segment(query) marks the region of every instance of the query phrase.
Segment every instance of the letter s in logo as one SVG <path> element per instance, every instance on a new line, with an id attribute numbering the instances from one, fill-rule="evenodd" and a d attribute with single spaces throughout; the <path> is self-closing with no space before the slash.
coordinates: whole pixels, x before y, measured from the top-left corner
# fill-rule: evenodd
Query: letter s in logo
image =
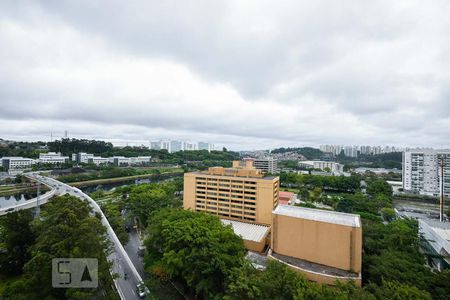
<path id="1" fill-rule="evenodd" d="M 57 265 L 59 265 L 58 266 L 57 270 L 59 274 L 64 274 L 66 275 L 68 280 L 64 281 L 65 282 L 61 282 L 58 284 L 62 284 L 66 285 L 71 284 L 71 273 L 72 272 L 66 271 L 70 269 L 68 266 L 70 263 L 70 261 L 59 261 Z M 62 269 L 61 271 L 61 265 L 66 265 L 66 266 L 63 271 Z"/>

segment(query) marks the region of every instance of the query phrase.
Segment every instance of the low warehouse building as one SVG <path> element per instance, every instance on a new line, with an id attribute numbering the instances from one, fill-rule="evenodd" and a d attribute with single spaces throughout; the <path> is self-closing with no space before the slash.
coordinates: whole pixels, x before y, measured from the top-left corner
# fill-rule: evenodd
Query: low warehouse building
<path id="1" fill-rule="evenodd" d="M 297 271 L 303 273 L 309 280 L 327 284 L 334 284 L 336 280 L 343 281 L 354 280 L 357 286 L 361 286 L 362 234 L 362 229 L 359 215 L 284 205 L 279 205 L 273 212 L 271 249 L 268 256 L 288 265 Z"/>

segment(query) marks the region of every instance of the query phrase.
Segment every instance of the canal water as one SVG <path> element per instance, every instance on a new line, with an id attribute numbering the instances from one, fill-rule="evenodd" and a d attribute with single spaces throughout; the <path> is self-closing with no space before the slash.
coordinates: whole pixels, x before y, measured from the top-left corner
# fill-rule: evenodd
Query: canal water
<path id="1" fill-rule="evenodd" d="M 6 208 L 10 206 L 12 206 L 25 202 L 30 199 L 34 198 L 38 195 L 35 193 L 25 193 L 23 194 L 18 194 L 6 196 L 0 196 L 0 208 Z"/>

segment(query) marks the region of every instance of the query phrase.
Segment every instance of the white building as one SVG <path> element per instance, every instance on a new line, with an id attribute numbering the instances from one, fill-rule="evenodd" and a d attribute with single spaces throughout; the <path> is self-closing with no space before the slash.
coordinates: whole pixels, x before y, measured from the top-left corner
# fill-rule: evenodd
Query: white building
<path id="1" fill-rule="evenodd" d="M 197 145 L 196 143 L 192 142 L 185 142 L 184 146 L 184 150 L 187 151 L 191 151 L 198 150 Z"/>
<path id="2" fill-rule="evenodd" d="M 210 143 L 206 142 L 198 142 L 198 150 L 205 150 L 209 151 L 209 152 L 214 150 L 214 145 Z"/>
<path id="3" fill-rule="evenodd" d="M 161 150 L 161 141 L 151 141 L 150 144 L 150 149 L 155 150 Z"/>
<path id="4" fill-rule="evenodd" d="M 335 162 L 323 161 L 300 161 L 299 163 L 299 167 L 309 169 L 319 169 L 324 171 L 328 168 L 332 174 L 336 175 L 342 175 L 344 172 L 344 166 L 341 164 Z"/>
<path id="5" fill-rule="evenodd" d="M 97 165 L 102 165 L 107 164 L 109 163 L 109 159 L 107 158 L 100 157 L 94 156 L 93 157 L 88 159 L 88 163 L 91 163 Z"/>
<path id="6" fill-rule="evenodd" d="M 131 164 L 131 160 L 129 157 L 119 156 L 113 156 L 108 158 L 109 163 L 113 164 L 115 166 L 127 166 Z"/>
<path id="7" fill-rule="evenodd" d="M 449 197 L 450 193 L 450 150 L 411 150 L 403 152 L 403 167 L 402 171 L 403 185 L 403 189 L 408 192 L 412 192 L 425 195 L 438 196 L 440 193 L 441 182 L 444 186 L 444 194 Z M 441 155 L 444 159 L 444 178 L 442 178 L 440 170 L 440 159 Z"/>
<path id="8" fill-rule="evenodd" d="M 8 171 L 23 170 L 30 169 L 32 166 L 36 161 L 33 159 L 21 157 L 4 157 L 1 159 L 3 168 Z"/>
<path id="9" fill-rule="evenodd" d="M 119 156 L 115 156 L 113 157 L 108 158 L 109 162 L 110 163 L 116 166 L 141 165 L 148 164 L 151 162 L 151 156 L 147 156 L 129 157 Z"/>
<path id="10" fill-rule="evenodd" d="M 90 154 L 82 152 L 78 152 L 80 153 L 72 154 L 72 160 L 77 162 L 78 163 L 85 163 L 85 164 L 89 163 L 89 160 L 94 158 L 94 154 Z"/>
<path id="11" fill-rule="evenodd" d="M 51 152 L 47 152 L 49 153 L 41 153 L 40 152 L 38 161 L 39 163 L 50 164 L 63 164 L 69 161 L 69 157 L 67 156 L 62 156 L 61 153 Z"/>
<path id="12" fill-rule="evenodd" d="M 151 161 L 151 156 L 139 156 L 137 157 L 131 157 L 130 160 L 130 164 L 135 165 L 140 165 L 149 164 Z"/>
<path id="13" fill-rule="evenodd" d="M 170 151 L 168 152 L 172 153 L 182 151 L 184 150 L 185 144 L 184 142 L 176 140 L 171 140 L 170 143 Z"/>
<path id="14" fill-rule="evenodd" d="M 279 173 L 278 172 L 278 160 L 271 157 L 266 157 L 268 158 L 249 158 L 244 160 L 251 160 L 253 161 L 253 165 L 255 168 L 260 170 L 266 173 L 275 174 Z"/>
<path id="15" fill-rule="evenodd" d="M 170 154 L 171 152 L 171 144 L 169 140 L 162 140 L 160 141 L 161 145 L 160 150 L 167 150 Z"/>

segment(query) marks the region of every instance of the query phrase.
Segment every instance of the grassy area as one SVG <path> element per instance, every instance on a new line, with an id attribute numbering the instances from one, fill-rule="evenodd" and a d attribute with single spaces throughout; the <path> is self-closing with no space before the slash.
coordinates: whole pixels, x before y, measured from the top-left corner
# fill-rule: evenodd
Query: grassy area
<path id="1" fill-rule="evenodd" d="M 138 175 L 119 177 L 113 178 L 99 179 L 83 181 L 75 182 L 68 183 L 69 185 L 77 187 L 81 187 L 95 185 L 114 183 L 133 180 L 139 179 L 143 179 L 161 176 L 162 175 L 170 176 L 171 175 L 179 175 L 183 173 L 183 169 L 179 168 L 177 169 L 167 169 L 170 170 L 178 170 L 175 172 L 161 172 L 161 174 L 148 174 Z"/>
<path id="2" fill-rule="evenodd" d="M 7 196 L 19 194 L 29 192 L 36 192 L 36 188 L 34 187 L 26 187 L 22 188 L 17 188 L 0 190 L 0 196 Z M 47 189 L 41 188 L 41 191 L 45 191 Z"/>

